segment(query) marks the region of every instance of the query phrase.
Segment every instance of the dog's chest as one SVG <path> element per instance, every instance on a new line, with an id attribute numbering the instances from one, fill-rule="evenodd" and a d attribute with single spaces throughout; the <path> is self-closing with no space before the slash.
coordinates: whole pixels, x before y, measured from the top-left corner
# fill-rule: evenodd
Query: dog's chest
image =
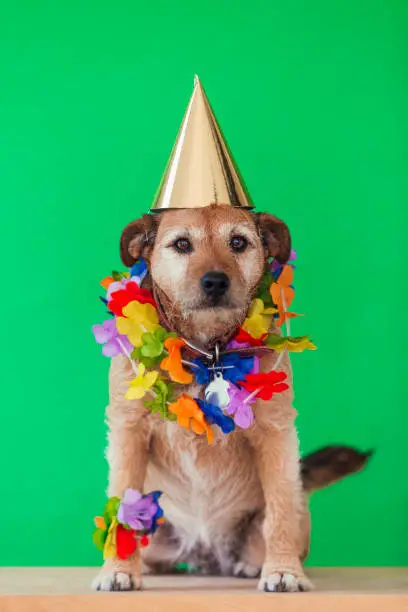
<path id="1" fill-rule="evenodd" d="M 188 533 L 193 540 L 209 541 L 214 535 L 225 533 L 245 515 L 262 507 L 263 503 L 262 491 L 254 464 L 252 451 L 246 439 L 240 434 L 231 434 L 209 446 L 205 440 L 181 429 L 174 423 L 164 423 L 154 431 L 147 477 L 147 490 L 158 489 L 163 492 L 162 503 L 166 518 L 176 527 Z"/>

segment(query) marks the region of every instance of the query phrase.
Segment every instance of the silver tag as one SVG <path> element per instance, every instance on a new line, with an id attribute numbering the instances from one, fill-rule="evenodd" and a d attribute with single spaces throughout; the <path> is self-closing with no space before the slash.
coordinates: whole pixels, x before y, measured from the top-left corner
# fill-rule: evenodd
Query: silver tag
<path id="1" fill-rule="evenodd" d="M 229 405 L 230 399 L 228 394 L 229 384 L 223 377 L 221 372 L 216 372 L 214 378 L 206 387 L 205 394 L 205 401 L 213 404 L 221 408 L 225 408 Z"/>

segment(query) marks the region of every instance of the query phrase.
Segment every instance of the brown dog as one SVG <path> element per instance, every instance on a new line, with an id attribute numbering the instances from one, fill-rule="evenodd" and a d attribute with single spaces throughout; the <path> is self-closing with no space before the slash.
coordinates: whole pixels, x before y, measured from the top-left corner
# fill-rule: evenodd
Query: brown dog
<path id="1" fill-rule="evenodd" d="M 109 495 L 122 496 L 127 488 L 163 491 L 162 504 L 167 522 L 159 529 L 143 559 L 145 565 L 154 571 L 170 571 L 175 563 L 188 562 L 203 572 L 253 577 L 261 573 L 260 589 L 270 591 L 296 591 L 310 589 L 310 584 L 304 574 L 302 563 L 308 552 L 310 524 L 305 491 L 321 487 L 363 466 L 366 456 L 346 448 L 329 449 L 300 464 L 291 389 L 266 402 L 258 400 L 254 407 L 256 423 L 249 430 L 238 430 L 208 446 L 205 439 L 149 413 L 141 401 L 127 401 L 125 394 L 133 374 L 125 357 L 116 357 L 112 363 L 110 377 L 110 402 L 107 412 L 109 431 L 108 461 L 110 466 Z M 228 206 L 212 206 L 188 210 L 174 210 L 146 216 L 126 227 L 121 237 L 121 257 L 128 267 L 141 255 L 147 261 L 150 273 L 145 282 L 154 289 L 169 326 L 184 338 L 204 348 L 242 324 L 263 273 L 268 258 L 275 257 L 283 264 L 288 260 L 291 242 L 288 227 L 270 214 L 257 214 Z M 139 552 L 131 558 L 106 562 L 93 586 L 100 590 L 127 590 L 138 587 Z M 273 353 L 260 361 L 264 371 L 272 370 L 276 357 Z M 291 378 L 290 360 L 285 355 L 280 368 Z M 204 390 L 195 385 L 184 391 L 196 397 Z"/>

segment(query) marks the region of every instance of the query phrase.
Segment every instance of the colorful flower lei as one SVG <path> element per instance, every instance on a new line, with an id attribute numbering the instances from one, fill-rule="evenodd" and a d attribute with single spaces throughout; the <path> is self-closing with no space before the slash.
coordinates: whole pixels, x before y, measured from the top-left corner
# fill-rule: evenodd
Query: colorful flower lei
<path id="1" fill-rule="evenodd" d="M 112 357 L 122 354 L 128 358 L 135 373 L 126 395 L 127 399 L 144 399 L 145 406 L 153 413 L 159 413 L 161 417 L 173 421 L 200 436 L 205 434 L 209 444 L 214 440 L 213 427 L 218 427 L 225 435 L 237 428 L 246 429 L 254 423 L 252 405 L 257 398 L 268 400 L 287 389 L 286 374 L 277 370 L 285 351 L 296 352 L 317 349 L 308 336 L 292 337 L 290 333 L 290 320 L 298 315 L 288 310 L 294 298 L 293 278 L 296 253 L 292 250 L 289 264 L 281 265 L 275 259 L 270 263 L 263 276 L 256 296 L 241 327 L 228 345 L 227 349 L 266 346 L 280 354 L 272 371 L 265 373 L 259 373 L 260 356 L 246 357 L 232 352 L 221 356 L 216 365 L 209 365 L 205 358 L 198 358 L 188 361 L 183 358 L 184 340 L 160 325 L 156 302 L 151 292 L 140 286 L 147 273 L 146 263 L 140 259 L 127 273 L 114 272 L 100 282 L 106 293 L 101 299 L 107 308 L 110 318 L 99 325 L 92 326 L 96 341 L 103 345 L 102 352 L 105 356 Z M 174 383 L 189 385 L 194 381 L 207 385 L 204 401 L 182 393 L 178 398 L 174 397 Z M 278 327 L 285 323 L 287 336 L 268 332 L 273 318 Z"/>
<path id="2" fill-rule="evenodd" d="M 102 347 L 103 356 L 112 357 L 122 354 L 129 359 L 135 374 L 126 394 L 127 399 L 143 399 L 147 409 L 170 421 L 177 421 L 178 425 L 200 436 L 205 435 L 210 445 L 214 439 L 213 427 L 218 427 L 226 435 L 236 428 L 247 429 L 255 423 L 252 405 L 257 399 L 268 400 L 287 389 L 286 374 L 278 370 L 284 351 L 298 352 L 317 349 L 308 336 L 292 337 L 290 333 L 290 320 L 298 315 L 288 310 L 294 298 L 293 273 L 296 254 L 292 251 L 289 263 L 283 266 L 274 260 L 265 272 L 244 322 L 227 346 L 229 350 L 252 347 L 268 347 L 279 354 L 273 370 L 264 374 L 259 371 L 260 356 L 247 357 L 231 352 L 221 355 L 217 363 L 211 367 L 203 357 L 187 361 L 183 359 L 184 340 L 160 325 L 156 304 L 151 292 L 141 287 L 148 268 L 143 260 L 138 261 L 129 272 L 114 272 L 100 282 L 107 295 L 99 297 L 107 308 L 110 318 L 93 327 L 94 338 Z M 148 546 L 149 537 L 163 520 L 163 512 L 159 504 L 160 491 L 142 495 L 138 490 L 128 489 L 121 500 L 117 497 L 108 498 L 103 515 L 95 518 L 94 544 L 104 553 L 104 559 L 112 558 L 127 559 L 140 547 Z M 195 380 L 199 384 L 207 385 L 204 400 L 182 393 L 178 398 L 174 397 L 174 383 L 189 385 Z M 268 332 L 273 318 L 277 327 L 285 323 L 287 336 Z"/>
<path id="3" fill-rule="evenodd" d="M 127 559 L 135 552 L 138 546 L 142 548 L 149 544 L 149 535 L 155 532 L 159 524 L 163 522 L 163 512 L 159 504 L 160 492 L 153 492 L 147 495 L 142 495 L 138 490 L 128 489 L 121 500 L 117 497 L 112 497 L 108 499 L 102 516 L 94 518 L 96 528 L 93 534 L 93 540 L 98 549 L 102 550 L 105 560 L 111 558 Z"/>

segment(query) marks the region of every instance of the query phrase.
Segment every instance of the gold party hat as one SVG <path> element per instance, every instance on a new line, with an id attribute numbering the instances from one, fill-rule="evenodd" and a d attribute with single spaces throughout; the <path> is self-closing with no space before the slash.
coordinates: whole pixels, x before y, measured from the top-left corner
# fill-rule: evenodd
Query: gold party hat
<path id="1" fill-rule="evenodd" d="M 152 212 L 179 208 L 183 209 L 204 207 L 213 204 L 225 205 L 253 209 L 253 204 L 212 110 L 203 88 L 196 75 L 192 95 L 163 176 L 151 208 Z"/>

